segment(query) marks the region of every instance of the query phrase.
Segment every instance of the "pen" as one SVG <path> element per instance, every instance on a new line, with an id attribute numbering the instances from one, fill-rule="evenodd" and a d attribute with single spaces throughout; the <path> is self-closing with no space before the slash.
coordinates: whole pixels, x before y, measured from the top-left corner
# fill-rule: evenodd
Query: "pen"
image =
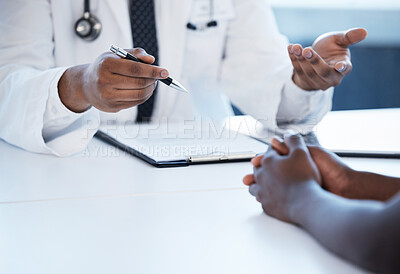
<path id="1" fill-rule="evenodd" d="M 110 47 L 110 51 L 111 51 L 120 57 L 126 59 L 141 63 L 147 64 L 128 52 L 121 48 L 111 45 Z M 179 91 L 188 93 L 188 90 L 181 84 L 179 82 L 175 80 L 170 77 L 169 77 L 165 79 L 160 79 L 160 81 L 170 87 L 175 89 Z"/>

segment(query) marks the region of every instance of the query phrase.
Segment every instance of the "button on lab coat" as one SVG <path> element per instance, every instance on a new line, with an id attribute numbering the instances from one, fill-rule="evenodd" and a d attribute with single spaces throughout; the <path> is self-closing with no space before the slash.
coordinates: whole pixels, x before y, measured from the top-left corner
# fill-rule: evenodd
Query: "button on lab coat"
<path id="1" fill-rule="evenodd" d="M 308 131 L 330 110 L 333 90 L 307 92 L 297 87 L 291 80 L 293 70 L 287 52 L 287 40 L 278 31 L 272 11 L 267 2 L 262 0 L 232 0 L 234 18 L 219 20 L 217 15 L 218 26 L 204 31 L 194 31 L 186 29 L 186 24 L 192 19 L 194 0 L 155 0 L 157 30 L 159 47 L 160 65 L 168 69 L 171 75 L 192 91 L 189 95 L 177 92 L 159 83 L 153 118 L 157 120 L 192 119 L 203 117 L 220 120 L 232 114 L 231 102 L 244 112 L 260 120 L 269 130 L 278 131 L 283 127 L 293 127 L 304 132 Z M 42 0 L 26 1 L 4 1 L 0 10 L 0 138 L 23 149 L 40 153 L 50 153 L 62 156 L 70 155 L 84 149 L 103 121 L 114 120 L 118 122 L 134 121 L 137 109 L 133 108 L 114 114 L 100 112 L 93 107 L 84 113 L 76 114 L 67 109 L 59 99 L 57 86 L 60 78 L 68 67 L 92 62 L 112 44 L 125 48 L 133 47 L 128 6 L 127 0 L 103 0 L 91 1 L 91 12 L 101 20 L 103 27 L 100 37 L 92 42 L 83 41 L 74 32 L 74 23 L 83 15 L 83 1 Z"/>

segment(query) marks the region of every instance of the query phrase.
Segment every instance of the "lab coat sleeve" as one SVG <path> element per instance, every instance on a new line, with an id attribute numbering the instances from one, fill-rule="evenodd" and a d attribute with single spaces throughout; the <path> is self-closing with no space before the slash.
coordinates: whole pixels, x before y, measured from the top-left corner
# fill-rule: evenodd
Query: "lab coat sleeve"
<path id="1" fill-rule="evenodd" d="M 325 114 L 331 110 L 334 88 L 330 88 L 325 91 L 320 90 L 314 91 L 306 91 L 300 88 L 293 82 L 292 77 L 290 77 L 284 85 L 276 119 L 277 123 L 279 129 L 286 130 L 290 129 L 303 134 L 306 134 L 312 131 L 315 126 L 321 121 Z"/>
<path id="2" fill-rule="evenodd" d="M 252 0 L 244 1 L 234 0 L 236 17 L 228 26 L 225 54 L 221 70 L 221 83 L 223 90 L 237 107 L 246 114 L 250 115 L 259 120 L 270 131 L 280 133 L 288 129 L 294 129 L 303 133 L 307 133 L 312 130 L 311 124 L 316 124 L 330 109 L 333 90 L 323 91 L 314 91 L 310 92 L 302 90 L 295 85 L 292 80 L 293 69 L 287 51 L 288 41 L 278 30 L 273 13 L 268 1 L 262 0 Z"/>
<path id="3" fill-rule="evenodd" d="M 41 0 L 33 1 L 19 1 L 2 1 L 0 12 L 0 32 L 2 37 L 0 44 L 0 138 L 12 144 L 33 152 L 42 153 L 49 153 L 61 156 L 66 156 L 83 150 L 97 129 L 99 122 L 99 112 L 93 108 L 82 114 L 77 114 L 70 111 L 63 105 L 58 96 L 58 82 L 66 68 L 59 68 L 55 67 L 53 34 L 50 1 Z"/>

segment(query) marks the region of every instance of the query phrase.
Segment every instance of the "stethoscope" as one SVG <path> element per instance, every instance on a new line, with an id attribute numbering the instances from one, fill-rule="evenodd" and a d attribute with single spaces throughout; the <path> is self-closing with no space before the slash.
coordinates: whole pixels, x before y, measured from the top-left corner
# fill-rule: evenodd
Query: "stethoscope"
<path id="1" fill-rule="evenodd" d="M 203 24 L 196 24 L 189 22 L 186 24 L 187 29 L 195 31 L 203 31 L 209 28 L 216 27 L 218 26 L 218 22 L 214 19 L 214 8 L 215 8 L 214 4 L 214 0 L 210 0 L 209 3 L 209 11 L 210 13 L 209 20 L 207 23 Z"/>
<path id="2" fill-rule="evenodd" d="M 89 41 L 94 41 L 100 35 L 102 27 L 100 20 L 96 17 L 90 13 L 90 2 L 89 0 L 85 0 L 84 3 L 84 12 L 83 17 L 77 20 L 76 24 L 75 25 L 75 32 L 78 36 L 84 40 Z"/>
<path id="3" fill-rule="evenodd" d="M 90 9 L 90 0 L 84 0 L 84 13 L 82 17 L 75 22 L 75 31 L 76 35 L 86 41 L 93 41 L 98 38 L 101 32 L 102 25 L 99 19 L 95 16 L 91 14 Z M 214 18 L 214 0 L 210 0 L 210 21 L 204 24 L 196 24 L 189 22 L 186 24 L 187 29 L 195 31 L 201 31 L 205 30 L 209 28 L 215 27 L 219 24 Z"/>

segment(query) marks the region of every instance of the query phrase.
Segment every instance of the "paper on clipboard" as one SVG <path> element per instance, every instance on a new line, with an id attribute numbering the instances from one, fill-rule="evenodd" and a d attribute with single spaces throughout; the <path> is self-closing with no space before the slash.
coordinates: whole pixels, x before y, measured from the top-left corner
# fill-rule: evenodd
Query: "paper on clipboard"
<path id="1" fill-rule="evenodd" d="M 144 157 L 139 157 L 155 165 L 162 163 L 182 163 L 191 164 L 219 162 L 249 160 L 258 154 L 263 153 L 268 149 L 267 145 L 247 136 L 231 131 L 226 128 L 219 128 L 214 126 L 198 127 L 180 127 L 176 125 L 166 125 L 135 125 L 107 127 L 103 127 L 100 129 L 103 136 L 110 136 L 113 143 L 118 143 L 119 147 L 133 149 L 136 154 Z"/>

